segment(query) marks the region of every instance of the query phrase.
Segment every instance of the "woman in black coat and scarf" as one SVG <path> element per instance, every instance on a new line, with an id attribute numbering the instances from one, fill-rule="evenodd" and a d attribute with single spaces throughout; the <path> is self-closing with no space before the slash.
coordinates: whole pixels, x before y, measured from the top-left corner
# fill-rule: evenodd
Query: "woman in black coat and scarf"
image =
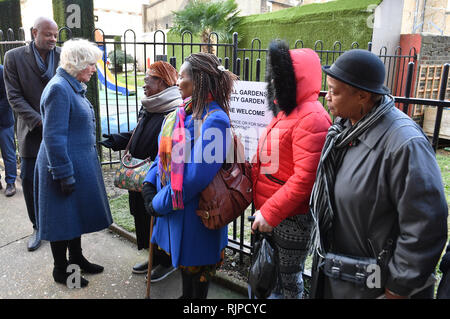
<path id="1" fill-rule="evenodd" d="M 176 84 L 178 73 L 168 62 L 158 61 L 151 65 L 147 71 L 145 79 L 144 91 L 145 97 L 141 100 L 142 106 L 134 135 L 130 144 L 129 151 L 132 157 L 140 159 L 145 159 L 149 157 L 153 160 L 156 156 L 158 151 L 158 137 L 164 117 L 182 103 L 181 95 Z M 138 250 L 149 248 L 150 225 L 150 217 L 146 212 L 143 196 L 140 192 L 129 191 L 129 201 L 130 213 L 134 217 Z M 151 277 L 152 282 L 158 281 L 164 278 L 176 269 L 172 266 L 169 256 L 160 250 L 155 250 L 153 261 L 154 265 Z M 115 151 L 124 150 L 128 144 L 133 132 L 106 135 L 102 135 L 107 139 L 100 142 L 100 144 Z M 148 261 L 133 266 L 133 273 L 147 273 Z"/>

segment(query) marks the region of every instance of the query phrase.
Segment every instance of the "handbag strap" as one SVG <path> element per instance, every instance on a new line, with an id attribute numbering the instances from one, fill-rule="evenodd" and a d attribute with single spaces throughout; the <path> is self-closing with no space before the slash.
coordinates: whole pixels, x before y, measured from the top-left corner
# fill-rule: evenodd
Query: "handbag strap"
<path id="1" fill-rule="evenodd" d="M 238 138 L 236 134 L 230 118 L 230 127 L 232 135 L 233 141 L 233 150 L 234 152 L 233 159 L 235 163 L 242 160 L 243 159 L 238 159 L 238 155 L 237 151 L 238 145 L 237 138 Z M 207 118 L 207 117 L 213 113 L 221 110 L 224 111 L 221 109 L 215 109 L 207 113 L 203 119 L 202 120 L 202 125 Z"/>
<path id="2" fill-rule="evenodd" d="M 132 139 L 135 133 L 138 126 L 142 119 L 142 117 L 140 118 L 136 126 L 133 130 L 132 134 L 127 145 L 125 149 L 125 153 L 122 157 L 121 160 L 121 164 L 125 167 L 129 169 L 134 169 L 142 166 L 146 164 L 151 162 L 151 158 L 149 157 L 134 165 L 128 165 L 124 163 L 124 161 L 127 157 L 128 159 L 132 157 L 130 153 L 129 154 L 129 150 L 131 143 Z"/>

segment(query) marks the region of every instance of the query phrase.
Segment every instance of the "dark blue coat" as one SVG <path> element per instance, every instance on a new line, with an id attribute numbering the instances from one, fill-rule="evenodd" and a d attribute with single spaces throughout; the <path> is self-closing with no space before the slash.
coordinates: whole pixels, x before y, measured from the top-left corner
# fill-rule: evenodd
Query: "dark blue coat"
<path id="1" fill-rule="evenodd" d="M 8 128 L 14 125 L 14 119 L 12 110 L 7 99 L 7 97 L 6 93 L 3 72 L 3 65 L 0 65 L 0 128 Z"/>
<path id="2" fill-rule="evenodd" d="M 155 211 L 163 216 L 158 218 L 153 231 L 152 242 L 156 244 L 171 255 L 173 266 L 189 266 L 212 265 L 220 261 L 220 253 L 226 246 L 228 242 L 227 227 L 217 230 L 210 230 L 205 227 L 195 211 L 198 207 L 200 193 L 210 184 L 225 160 L 227 150 L 231 140 L 227 132 L 230 125 L 229 119 L 224 111 L 217 111 L 208 116 L 202 126 L 202 133 L 203 139 L 194 140 L 194 121 L 191 121 L 192 115 L 187 116 L 185 120 L 185 127 L 191 135 L 186 137 L 186 141 L 191 145 L 190 162 L 184 164 L 183 187 L 183 196 L 184 210 L 173 211 L 170 183 L 162 188 L 158 171 L 159 155 L 155 160 L 146 177 L 146 182 L 150 182 L 157 187 L 158 192 L 152 202 Z M 206 109 L 210 111 L 220 108 L 216 102 L 211 102 Z M 206 155 L 214 154 L 214 160 L 209 160 Z M 213 144 L 223 150 L 213 149 Z M 214 135 L 207 136 L 208 132 Z M 203 116 L 207 113 L 205 109 Z"/>
<path id="3" fill-rule="evenodd" d="M 94 110 L 85 96 L 85 90 L 81 83 L 59 67 L 56 74 L 51 80 L 44 90 L 41 99 L 41 112 L 43 120 L 43 140 L 40 147 L 37 159 L 35 173 L 35 207 L 37 208 L 38 226 L 42 239 L 52 241 L 69 240 L 80 236 L 85 233 L 95 232 L 106 228 L 112 223 L 112 219 L 96 148 L 96 129 Z M 74 192 L 68 196 L 63 195 L 60 189 L 59 179 L 64 178 L 74 176 L 76 183 Z"/>

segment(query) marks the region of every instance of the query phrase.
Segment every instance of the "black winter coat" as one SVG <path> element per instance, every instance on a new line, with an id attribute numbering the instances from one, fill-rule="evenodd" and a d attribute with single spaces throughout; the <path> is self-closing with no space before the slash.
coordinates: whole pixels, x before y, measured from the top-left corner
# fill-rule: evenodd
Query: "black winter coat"
<path id="1" fill-rule="evenodd" d="M 139 118 L 140 119 L 135 129 L 135 133 L 131 141 L 129 152 L 134 158 L 145 159 L 149 157 L 153 160 L 156 156 L 158 152 L 158 138 L 164 118 L 170 112 L 164 113 L 150 113 L 141 107 Z M 129 204 L 131 216 L 132 214 L 135 222 L 137 245 L 139 250 L 149 248 L 150 224 L 150 217 L 145 210 L 145 203 L 140 192 L 129 191 Z M 125 150 L 128 143 L 132 135 L 133 131 L 124 133 L 112 134 L 113 144 L 111 148 L 113 151 Z"/>
<path id="2" fill-rule="evenodd" d="M 450 299 L 450 241 L 449 243 L 446 252 L 441 261 L 440 268 L 440 269 L 442 273 L 442 277 L 438 288 L 437 295 L 437 299 Z"/>

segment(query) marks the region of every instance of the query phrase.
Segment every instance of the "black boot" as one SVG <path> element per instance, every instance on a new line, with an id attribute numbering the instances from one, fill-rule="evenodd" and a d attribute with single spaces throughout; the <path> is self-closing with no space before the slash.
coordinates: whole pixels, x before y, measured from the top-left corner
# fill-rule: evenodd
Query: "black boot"
<path id="1" fill-rule="evenodd" d="M 192 299 L 193 297 L 193 279 L 194 275 L 191 274 L 187 271 L 182 269 L 181 271 L 182 277 L 182 296 L 179 297 L 179 299 Z"/>
<path id="2" fill-rule="evenodd" d="M 54 281 L 58 283 L 63 284 L 70 288 L 81 288 L 86 287 L 88 284 L 90 282 L 80 275 L 79 280 L 80 280 L 79 285 L 79 287 L 73 281 L 68 283 L 69 276 L 73 274 L 68 272 L 67 271 L 66 269 L 55 266 L 53 270 L 53 275 Z M 74 286 L 69 286 L 69 284 L 71 284 Z"/>
<path id="3" fill-rule="evenodd" d="M 67 272 L 68 263 L 67 261 L 66 254 L 68 245 L 68 241 L 57 241 L 55 242 L 50 242 L 52 254 L 54 259 L 54 264 L 53 275 L 54 281 L 61 284 L 68 285 L 67 281 L 71 273 Z M 80 276 L 80 287 L 85 287 L 89 284 L 87 280 Z"/>
<path id="4" fill-rule="evenodd" d="M 90 263 L 82 254 L 81 241 L 81 237 L 79 237 L 68 241 L 69 255 L 69 264 L 76 264 L 80 267 L 83 272 L 91 274 L 97 274 L 103 272 L 104 267 L 96 264 Z"/>

